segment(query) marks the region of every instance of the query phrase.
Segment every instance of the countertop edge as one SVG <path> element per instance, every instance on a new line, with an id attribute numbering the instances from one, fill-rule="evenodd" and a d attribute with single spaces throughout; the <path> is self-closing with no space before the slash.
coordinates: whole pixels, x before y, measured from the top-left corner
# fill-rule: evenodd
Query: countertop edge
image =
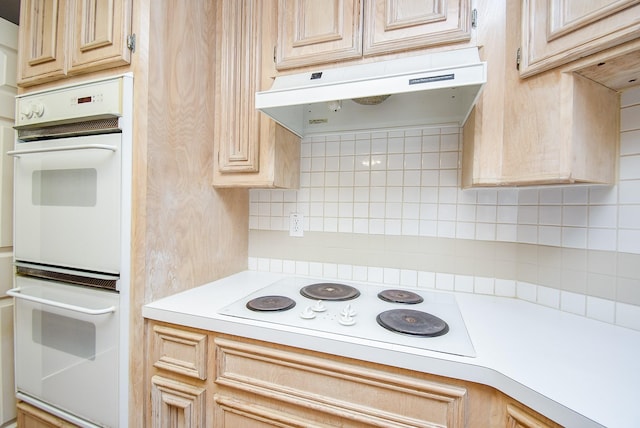
<path id="1" fill-rule="evenodd" d="M 371 344 L 366 341 L 355 343 L 347 338 L 333 337 L 340 335 L 321 334 L 283 326 L 277 326 L 219 315 L 215 309 L 204 315 L 196 310 L 192 312 L 184 309 L 184 303 L 204 292 L 211 292 L 215 288 L 217 304 L 221 307 L 287 275 L 260 273 L 245 271 L 203 286 L 144 305 L 141 313 L 145 318 L 215 332 L 280 344 L 350 358 L 483 384 L 492 387 L 513 398 L 543 415 L 565 426 L 594 427 L 612 426 L 606 421 L 602 424 L 562 403 L 547 396 L 508 373 L 508 367 L 502 368 L 498 362 L 483 357 L 469 358 L 429 351 L 422 352 L 418 355 L 397 349 L 376 347 L 376 352 L 371 352 Z M 249 288 L 235 287 L 224 288 L 237 283 L 252 283 Z M 465 308 L 473 297 L 465 297 L 461 300 L 468 300 L 460 306 L 464 316 Z M 636 423 L 634 415 L 630 413 L 627 423 Z M 476 344 L 471 330 L 472 341 Z"/>

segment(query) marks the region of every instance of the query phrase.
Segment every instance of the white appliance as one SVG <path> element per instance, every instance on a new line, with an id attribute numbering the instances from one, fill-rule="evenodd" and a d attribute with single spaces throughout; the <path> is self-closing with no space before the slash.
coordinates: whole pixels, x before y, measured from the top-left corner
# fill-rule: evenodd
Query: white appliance
<path id="1" fill-rule="evenodd" d="M 14 156 L 15 216 L 14 236 L 15 288 L 6 292 L 15 298 L 16 391 L 19 398 L 80 426 L 93 427 L 126 426 L 128 415 L 128 339 L 129 265 L 131 236 L 132 76 L 129 74 L 20 96 L 16 100 L 18 137 L 13 151 L 7 154 Z"/>
<path id="2" fill-rule="evenodd" d="M 256 92 L 255 107 L 300 137 L 316 133 L 337 132 L 448 123 L 463 124 L 474 105 L 487 79 L 486 63 L 480 61 L 478 48 L 460 49 L 337 68 L 319 68 L 303 73 L 277 76 L 270 90 Z"/>
<path id="3" fill-rule="evenodd" d="M 399 349 L 406 347 L 470 357 L 476 357 L 475 351 L 456 301 L 452 294 L 421 289 L 412 289 L 378 286 L 370 284 L 301 277 L 287 277 L 257 291 L 221 309 L 219 313 L 226 316 L 243 318 L 270 324 L 280 324 L 285 326 L 334 334 L 377 342 Z M 352 297 L 333 299 L 330 295 L 322 299 L 322 290 L 336 290 L 341 293 L 341 287 L 358 290 Z M 392 313 L 400 322 L 396 331 L 383 327 L 377 316 Z M 251 303 L 262 299 L 269 305 L 274 302 L 275 306 L 260 310 L 250 309 Z M 310 286 L 321 290 L 319 295 L 304 295 L 304 289 Z M 429 325 L 432 321 L 431 316 L 445 323 L 446 329 L 436 323 L 435 330 Z M 273 309 L 280 304 L 282 297 L 289 305 L 283 304 L 284 309 Z M 380 298 L 391 292 L 393 302 Z M 401 332 L 405 327 L 409 327 L 412 333 Z"/>

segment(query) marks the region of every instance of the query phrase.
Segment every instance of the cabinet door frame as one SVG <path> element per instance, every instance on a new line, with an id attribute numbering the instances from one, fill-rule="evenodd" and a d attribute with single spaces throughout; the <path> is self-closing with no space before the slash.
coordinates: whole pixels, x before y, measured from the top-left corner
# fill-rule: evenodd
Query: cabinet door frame
<path id="1" fill-rule="evenodd" d="M 66 59 L 65 51 L 66 41 L 66 24 L 68 17 L 68 0 L 23 0 L 21 4 L 20 19 L 20 31 L 18 55 L 19 71 L 19 84 L 28 84 L 34 82 L 45 82 L 62 78 L 66 73 L 65 67 Z"/>
<path id="2" fill-rule="evenodd" d="M 323 28 L 331 28 L 323 33 L 313 33 L 313 19 L 320 15 L 324 17 L 330 14 L 314 14 L 312 9 L 304 7 L 311 4 L 306 0 L 278 0 L 278 40 L 275 56 L 276 68 L 280 70 L 358 58 L 362 58 L 362 30 L 363 0 L 323 0 L 325 9 L 334 11 L 332 19 L 325 22 Z M 316 21 L 316 27 L 320 24 Z"/>
<path id="3" fill-rule="evenodd" d="M 219 170 L 223 173 L 260 172 L 259 143 L 256 139 L 260 129 L 260 113 L 254 106 L 255 92 L 260 89 L 262 56 L 260 38 L 262 27 L 260 18 L 263 6 L 261 0 L 222 0 L 218 8 L 221 31 L 218 31 L 218 45 L 216 63 L 217 68 L 216 97 L 217 120 L 215 124 L 216 142 L 219 148 L 217 161 Z"/>
<path id="4" fill-rule="evenodd" d="M 433 0 L 430 5 L 426 2 L 418 2 L 430 7 L 424 7 L 414 15 L 404 14 L 399 0 L 368 0 L 365 4 L 363 32 L 363 56 L 369 56 L 435 46 L 467 42 L 471 40 L 472 26 L 472 11 L 471 0 Z"/>
<path id="5" fill-rule="evenodd" d="M 521 23 L 522 40 L 519 69 L 521 77 L 527 77 L 545 71 L 637 38 L 640 30 L 640 0 L 612 0 L 598 9 L 594 9 L 572 19 L 562 15 L 570 13 L 563 8 L 567 0 L 522 0 Z"/>
<path id="6" fill-rule="evenodd" d="M 131 31 L 132 0 L 73 0 L 69 15 L 68 36 L 68 48 L 67 74 L 72 75 L 103 68 L 109 68 L 129 64 L 131 60 L 131 51 L 128 45 L 128 37 Z M 98 17 L 104 18 L 98 21 Z"/>

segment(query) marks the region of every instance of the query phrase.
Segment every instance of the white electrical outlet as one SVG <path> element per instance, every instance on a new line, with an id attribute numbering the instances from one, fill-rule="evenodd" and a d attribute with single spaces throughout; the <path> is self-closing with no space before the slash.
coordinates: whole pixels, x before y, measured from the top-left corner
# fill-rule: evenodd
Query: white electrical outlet
<path id="1" fill-rule="evenodd" d="M 302 214 L 298 213 L 291 213 L 289 217 L 289 235 L 295 237 L 303 237 L 303 224 L 304 218 Z"/>

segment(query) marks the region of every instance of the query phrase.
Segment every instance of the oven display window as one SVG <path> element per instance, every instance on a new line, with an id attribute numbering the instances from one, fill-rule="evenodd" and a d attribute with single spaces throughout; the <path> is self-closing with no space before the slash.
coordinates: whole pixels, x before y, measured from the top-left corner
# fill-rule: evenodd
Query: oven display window
<path id="1" fill-rule="evenodd" d="M 32 176 L 32 203 L 36 206 L 59 206 L 82 207 L 92 207 L 96 205 L 97 197 L 97 171 L 93 168 L 82 168 L 80 169 L 38 170 L 33 171 Z"/>
<path id="2" fill-rule="evenodd" d="M 95 359 L 96 347 L 96 329 L 94 324 L 84 321 L 40 310 L 32 310 L 32 337 L 34 342 L 41 345 L 74 355 L 80 358 L 93 361 Z"/>

